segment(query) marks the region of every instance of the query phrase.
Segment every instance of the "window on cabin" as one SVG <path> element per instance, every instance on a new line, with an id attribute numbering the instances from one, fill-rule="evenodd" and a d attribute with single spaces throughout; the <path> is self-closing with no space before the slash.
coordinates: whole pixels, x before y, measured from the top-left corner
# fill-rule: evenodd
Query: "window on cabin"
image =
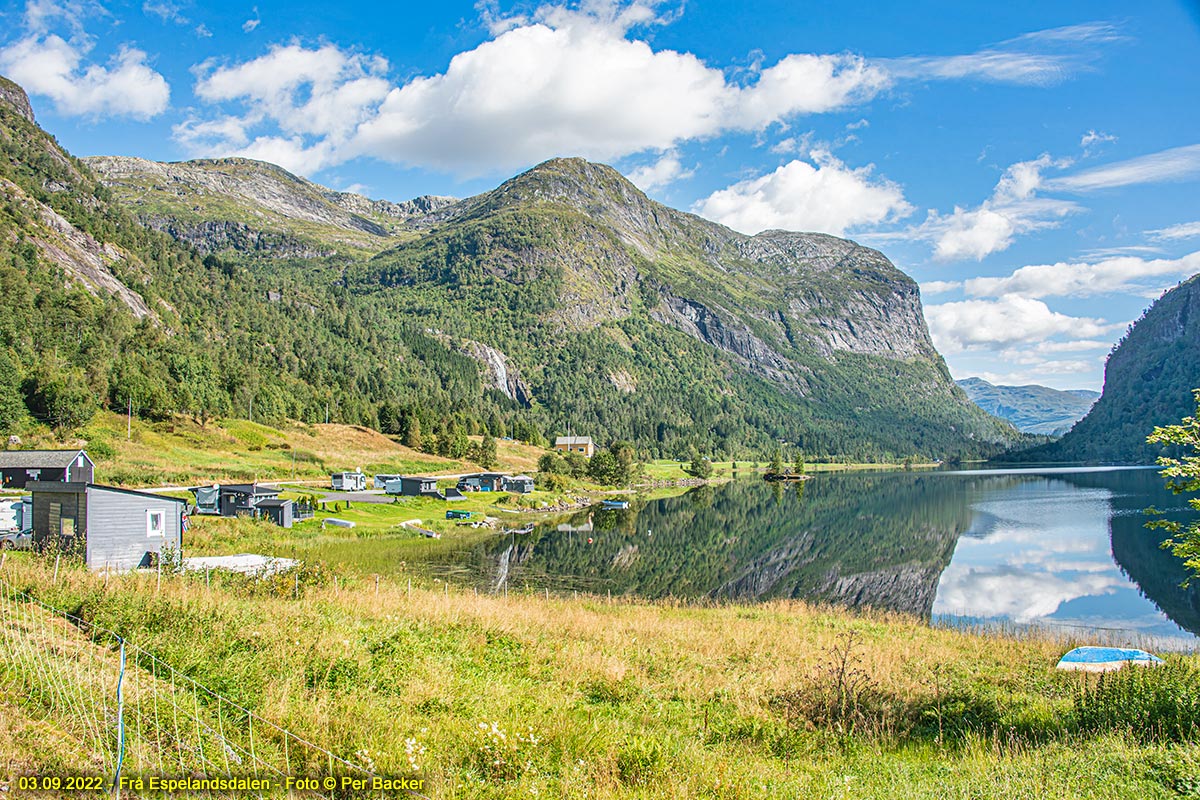
<path id="1" fill-rule="evenodd" d="M 165 513 L 160 510 L 147 510 L 147 537 L 163 537 L 165 534 Z"/>

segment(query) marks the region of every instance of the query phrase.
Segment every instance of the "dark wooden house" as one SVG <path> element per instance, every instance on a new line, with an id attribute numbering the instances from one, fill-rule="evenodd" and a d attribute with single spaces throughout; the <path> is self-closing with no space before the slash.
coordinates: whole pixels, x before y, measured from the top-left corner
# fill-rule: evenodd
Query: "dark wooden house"
<path id="1" fill-rule="evenodd" d="M 387 482 L 386 489 L 387 494 L 407 496 L 438 496 L 437 478 L 412 476 L 402 476 L 398 479 Z"/>
<path id="2" fill-rule="evenodd" d="M 534 481 L 531 477 L 523 475 L 515 475 L 502 478 L 501 487 L 503 491 L 518 493 L 530 493 L 535 489 Z"/>
<path id="3" fill-rule="evenodd" d="M 165 549 L 178 554 L 182 547 L 183 522 L 187 504 L 185 500 L 154 494 L 79 482 L 37 481 L 26 485 L 32 494 L 33 525 L 32 530 L 34 548 L 60 550 L 81 555 L 89 568 L 122 571 L 152 566 Z"/>
<path id="4" fill-rule="evenodd" d="M 54 481 L 90 484 L 94 479 L 94 464 L 84 450 L 26 450 L 22 451 L 0 451 L 0 484 L 5 488 L 26 488 L 28 483 L 38 481 Z"/>
<path id="5" fill-rule="evenodd" d="M 277 499 L 280 491 L 276 488 L 254 484 L 228 484 L 219 486 L 219 507 L 221 516 L 236 516 L 240 514 L 255 516 L 259 515 L 258 508 L 263 501 Z"/>

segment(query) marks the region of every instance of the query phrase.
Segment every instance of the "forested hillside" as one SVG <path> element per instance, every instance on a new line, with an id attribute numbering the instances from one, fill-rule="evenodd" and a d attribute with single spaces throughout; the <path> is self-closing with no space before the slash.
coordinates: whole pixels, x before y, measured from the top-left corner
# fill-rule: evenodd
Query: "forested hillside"
<path id="1" fill-rule="evenodd" d="M 1148 444 L 1145 440 L 1155 426 L 1172 424 L 1196 412 L 1192 390 L 1200 387 L 1200 278 L 1198 274 L 1161 296 L 1130 329 L 1124 338 L 1115 346 L 1106 366 L 1103 393 L 1087 415 L 1066 435 L 1056 442 L 1016 454 L 1017 459 L 1033 461 L 1110 461 L 1132 463 L 1151 463 L 1162 453 L 1161 446 Z"/>
<path id="2" fill-rule="evenodd" d="M 451 421 L 477 429 L 484 424 L 537 439 L 529 424 L 515 419 L 514 405 L 483 391 L 478 364 L 412 324 L 349 296 L 337 282 L 348 261 L 337 257 L 304 260 L 236 261 L 200 255 L 164 234 L 147 228 L 128 213 L 85 165 L 68 155 L 35 124 L 28 108 L 0 99 L 0 184 L 5 192 L 0 214 L 0 282 L 7 307 L 0 319 L 0 427 L 10 432 L 30 418 L 66 431 L 82 426 L 100 404 L 154 418 L 180 411 L 202 419 L 230 415 L 273 421 L 285 419 L 349 421 L 395 431 L 405 415 L 424 422 L 426 433 Z M 4 98 L 25 96 L 7 81 Z"/>
<path id="3" fill-rule="evenodd" d="M 2 427 L 16 431 L 33 419 L 66 432 L 80 427 L 101 404 L 152 418 L 181 412 L 202 420 L 223 415 L 365 424 L 445 452 L 480 430 L 535 441 L 570 428 L 605 441 L 629 439 L 646 455 L 764 454 L 783 439 L 811 454 L 869 459 L 913 455 L 948 457 L 995 453 L 1016 439 L 1016 431 L 969 404 L 928 339 L 916 285 L 878 252 L 829 236 L 768 232 L 752 238 L 654 203 L 612 169 L 571 158 L 546 163 L 483 195 L 458 202 L 433 197 L 396 205 L 331 192 L 269 165 L 234 160 L 167 165 L 128 159 L 75 160 L 37 127 L 20 89 L 9 83 L 0 95 L 0 171 L 5 200 L 0 227 L 0 274 L 12 312 L 0 323 Z M 265 210 L 257 205 L 266 194 L 283 199 Z"/>

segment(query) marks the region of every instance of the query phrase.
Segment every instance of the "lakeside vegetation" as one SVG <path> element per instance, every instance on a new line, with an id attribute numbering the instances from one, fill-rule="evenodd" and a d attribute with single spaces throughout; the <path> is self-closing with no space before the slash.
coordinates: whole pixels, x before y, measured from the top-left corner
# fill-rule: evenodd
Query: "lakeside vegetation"
<path id="1" fill-rule="evenodd" d="M 199 681 L 263 716 L 352 760 L 367 752 L 379 773 L 410 771 L 404 740 L 413 738 L 422 750 L 418 766 L 437 797 L 685 798 L 842 797 L 1170 798 L 1193 792 L 1198 758 L 1195 746 L 1175 743 L 1195 736 L 1194 710 L 1181 729 L 1153 724 L 1167 712 L 1143 701 L 1133 716 L 1100 711 L 1132 692 L 1131 686 L 1103 689 L 1093 680 L 1052 669 L 1069 641 L 1043 636 L 982 635 L 928 626 L 912 618 L 875 613 L 855 614 L 793 602 L 708 607 L 675 603 L 478 595 L 434 585 L 371 581 L 307 571 L 296 599 L 291 578 L 257 583 L 232 575 L 166 578 L 134 574 L 105 580 L 81 571 L 65 569 L 55 582 L 51 568 L 23 553 L 7 561 L 3 578 L 46 602 L 122 634 Z M 0 716 L 13 722 L 0 737 L 0 774 L 36 764 L 82 765 L 88 754 L 60 745 L 65 733 L 30 699 L 0 693 Z M 1195 697 L 1196 658 L 1172 657 L 1172 669 L 1146 673 L 1139 697 Z"/>

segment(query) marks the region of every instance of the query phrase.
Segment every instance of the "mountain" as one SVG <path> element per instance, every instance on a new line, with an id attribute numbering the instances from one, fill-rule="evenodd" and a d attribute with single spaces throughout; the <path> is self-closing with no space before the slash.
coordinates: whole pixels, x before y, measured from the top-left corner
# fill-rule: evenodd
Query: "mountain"
<path id="1" fill-rule="evenodd" d="M 1196 413 L 1192 390 L 1200 387 L 1200 275 L 1196 275 L 1165 293 L 1132 325 L 1125 336 L 1114 348 L 1106 365 L 1103 392 L 1088 414 L 1058 441 L 1015 454 L 1015 458 L 1028 461 L 1108 461 L 1128 463 L 1151 463 L 1162 452 L 1159 446 L 1147 444 L 1146 439 L 1155 426 L 1171 424 Z"/>
<path id="2" fill-rule="evenodd" d="M 989 413 L 1009 421 L 1022 432 L 1052 436 L 1061 436 L 1086 414 L 1101 393 L 1089 390 L 1058 390 L 1038 385 L 1011 386 L 995 385 L 983 379 L 973 377 L 956 381 L 972 401 Z"/>
<path id="3" fill-rule="evenodd" d="M 127 157 L 102 156 L 83 159 L 83 163 L 99 174 L 116 196 L 148 226 L 167 233 L 205 253 L 227 249 L 283 256 L 311 257 L 344 253 L 372 254 L 388 246 L 390 238 L 403 233 L 427 215 L 456 202 L 454 198 L 426 196 L 404 203 L 373 201 L 359 194 L 334 191 L 300 178 L 275 165 L 241 158 L 210 159 L 168 164 Z"/>
<path id="4" fill-rule="evenodd" d="M 76 372 L 99 401 L 122 409 L 131 394 L 142 414 L 254 414 L 270 420 L 334 418 L 398 433 L 435 432 L 438 445 L 483 428 L 533 439 L 570 427 L 603 441 L 628 438 L 649 455 L 683 456 L 689 451 L 764 454 L 784 439 L 812 454 L 872 458 L 918 454 L 946 457 L 995 453 L 1016 439 L 1017 431 L 980 411 L 953 383 L 925 328 L 916 284 L 878 252 L 836 237 L 771 231 L 751 237 L 652 201 L 614 170 L 578 159 L 553 159 L 465 201 L 428 197 L 397 204 L 329 190 L 271 165 L 236 158 L 162 165 L 128 158 L 73 159 L 35 125 L 21 90 L 9 83 L 0 106 L 0 168 L 9 210 L 29 199 L 29 210 L 0 220 L 13 271 L 38 275 L 30 306 L 47 300 L 72 310 L 84 288 L 95 313 L 70 316 L 57 346 L 10 347 L 16 383 L 33 415 L 59 419 L 36 401 L 36 377 L 51 355 Z M 91 273 L 51 237 L 48 210 L 62 219 L 60 238 L 93 255 Z M 32 317 L 14 320 L 4 343 L 46 326 Z"/>

